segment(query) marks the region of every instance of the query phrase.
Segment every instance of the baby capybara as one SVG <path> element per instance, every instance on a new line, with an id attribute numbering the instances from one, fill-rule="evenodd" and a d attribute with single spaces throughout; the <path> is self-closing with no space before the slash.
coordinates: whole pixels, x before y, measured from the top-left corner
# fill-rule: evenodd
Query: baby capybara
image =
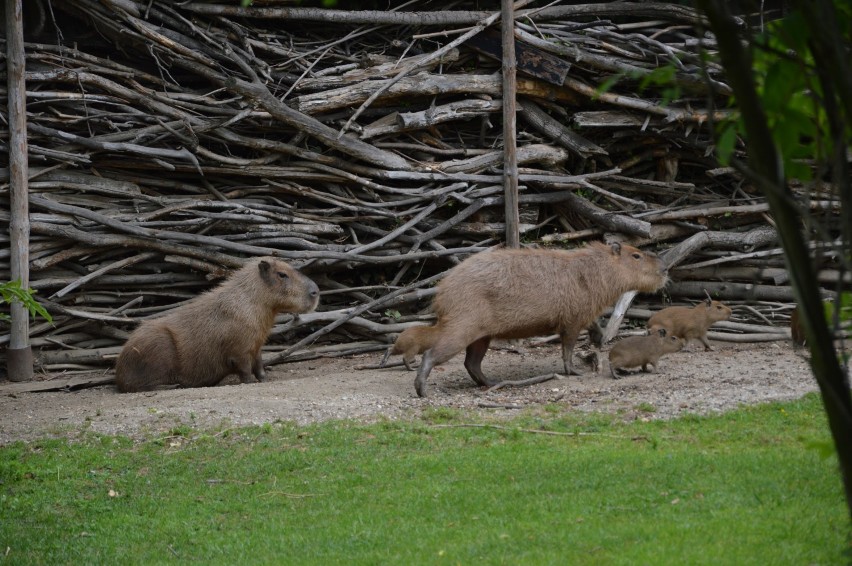
<path id="1" fill-rule="evenodd" d="M 627 245 L 594 243 L 579 250 L 504 249 L 476 254 L 451 269 L 439 284 L 433 303 L 433 310 L 437 316 L 434 343 L 424 356 L 415 381 L 415 388 L 419 396 L 426 395 L 426 379 L 434 366 L 442 364 L 466 348 L 465 367 L 474 381 L 481 385 L 493 384 L 482 373 L 481 362 L 493 338 L 511 339 L 556 333 L 561 335 L 563 364 L 566 373 L 572 373 L 572 353 L 578 335 L 623 293 L 632 290 L 652 292 L 665 285 L 667 278 L 665 264 L 656 256 Z"/>
<path id="2" fill-rule="evenodd" d="M 687 343 L 692 339 L 697 339 L 705 346 L 705 350 L 713 350 L 707 339 L 707 331 L 715 322 L 727 320 L 731 317 L 732 309 L 718 301 L 713 301 L 709 298 L 693 307 L 678 306 L 665 308 L 651 316 L 647 325 L 651 334 L 663 327 L 670 335 L 680 336 Z"/>
<path id="3" fill-rule="evenodd" d="M 319 290 L 315 283 L 285 262 L 275 258 L 269 257 L 251 260 L 216 288 L 195 298 L 160 318 L 144 321 L 131 335 L 120 353 L 116 366 L 116 380 L 119 392 L 136 392 L 169 385 L 196 387 L 215 385 L 228 375 L 237 374 L 243 383 L 250 381 L 253 374 L 259 382 L 266 378 L 262 363 L 261 349 L 268 336 L 278 312 L 305 313 L 315 309 L 319 300 Z"/>
<path id="4" fill-rule="evenodd" d="M 404 330 L 397 338 L 393 346 L 388 349 L 381 363 L 382 366 L 390 355 L 394 355 L 403 354 L 403 365 L 409 370 L 413 369 L 412 364 L 416 356 L 431 348 L 435 338 L 435 326 L 415 326 Z"/>
<path id="5" fill-rule="evenodd" d="M 615 379 L 619 378 L 615 369 L 636 367 L 641 366 L 643 371 L 649 371 L 648 366 L 653 366 L 656 372 L 659 358 L 666 354 L 676 352 L 682 349 L 685 344 L 685 340 L 673 335 L 667 335 L 666 329 L 661 329 L 648 335 L 628 337 L 616 343 L 609 354 L 610 375 Z"/>

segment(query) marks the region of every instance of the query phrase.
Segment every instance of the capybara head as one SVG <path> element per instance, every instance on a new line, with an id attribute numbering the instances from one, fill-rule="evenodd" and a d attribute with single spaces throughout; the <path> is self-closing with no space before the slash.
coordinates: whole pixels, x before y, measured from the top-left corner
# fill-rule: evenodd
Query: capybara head
<path id="1" fill-rule="evenodd" d="M 673 335 L 668 335 L 666 329 L 662 328 L 657 330 L 657 333 L 659 337 L 659 349 L 660 353 L 671 353 L 679 351 L 685 346 L 686 342 L 684 339 Z"/>
<path id="2" fill-rule="evenodd" d="M 701 305 L 694 307 L 700 311 L 708 323 L 708 326 L 715 322 L 727 320 L 729 319 L 732 313 L 732 309 L 720 302 L 707 298 Z"/>
<path id="3" fill-rule="evenodd" d="M 649 252 L 645 252 L 629 245 L 624 245 L 617 243 L 612 243 L 609 248 L 615 262 L 636 274 L 635 288 L 639 291 L 648 293 L 653 292 L 666 285 L 668 281 L 666 264 L 656 254 Z"/>
<path id="4" fill-rule="evenodd" d="M 272 257 L 268 257 L 257 260 L 257 266 L 263 286 L 266 291 L 264 294 L 269 301 L 272 308 L 279 312 L 305 313 L 313 311 L 317 307 L 319 300 L 319 290 L 317 285 L 310 279 L 283 261 Z"/>

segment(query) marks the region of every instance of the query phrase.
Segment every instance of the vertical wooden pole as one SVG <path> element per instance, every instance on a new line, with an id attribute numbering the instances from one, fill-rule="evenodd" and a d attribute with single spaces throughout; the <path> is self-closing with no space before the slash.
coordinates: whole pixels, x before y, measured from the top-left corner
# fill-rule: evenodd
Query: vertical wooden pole
<path id="1" fill-rule="evenodd" d="M 26 113 L 25 61 L 23 33 L 22 0 L 5 0 L 7 52 L 10 195 L 11 280 L 20 280 L 22 288 L 29 289 L 29 255 L 28 176 Z M 29 315 L 25 306 L 14 300 L 11 305 L 11 326 L 10 342 L 7 351 L 7 370 L 9 379 L 13 381 L 31 380 L 33 373 L 33 358 L 29 338 Z"/>
<path id="2" fill-rule="evenodd" d="M 514 30 L 514 9 L 513 0 L 501 0 L 502 57 L 503 95 L 504 178 L 505 208 L 505 223 L 506 227 L 505 238 L 507 247 L 516 248 L 520 247 L 519 223 L 518 174 L 516 147 L 516 64 Z"/>

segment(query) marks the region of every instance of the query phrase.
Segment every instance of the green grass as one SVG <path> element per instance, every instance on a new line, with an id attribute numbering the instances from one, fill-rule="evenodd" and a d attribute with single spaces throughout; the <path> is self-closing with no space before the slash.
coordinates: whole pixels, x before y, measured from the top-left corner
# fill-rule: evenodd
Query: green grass
<path id="1" fill-rule="evenodd" d="M 0 447 L 0 562 L 15 564 L 249 563 L 266 564 L 837 564 L 847 562 L 849 523 L 835 457 L 822 454 L 829 438 L 819 398 L 813 394 L 799 401 L 748 408 L 717 417 L 689 417 L 669 422 L 620 422 L 617 417 L 556 411 L 554 407 L 501 424 L 476 421 L 459 411 L 435 410 L 416 422 L 386 422 L 370 425 L 339 422 L 303 427 L 286 424 L 200 433 L 183 427 L 169 437 L 140 442 L 86 434 L 73 441 L 50 440 Z"/>

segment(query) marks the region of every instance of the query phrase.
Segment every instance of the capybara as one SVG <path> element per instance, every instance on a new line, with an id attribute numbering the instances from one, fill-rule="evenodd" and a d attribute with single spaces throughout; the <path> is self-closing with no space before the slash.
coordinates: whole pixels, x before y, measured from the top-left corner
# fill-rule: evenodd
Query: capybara
<path id="1" fill-rule="evenodd" d="M 430 349 L 436 337 L 435 326 L 416 326 L 405 330 L 398 336 L 395 342 L 385 353 L 379 365 L 384 366 L 390 355 L 403 355 L 403 363 L 407 370 L 413 370 L 412 364 L 416 356 Z M 587 329 L 590 343 L 600 348 L 603 341 L 603 332 L 597 321 L 593 321 Z"/>
<path id="2" fill-rule="evenodd" d="M 262 363 L 261 350 L 273 325 L 276 314 L 281 312 L 304 313 L 314 310 L 319 302 L 319 290 L 314 282 L 283 261 L 269 257 L 251 260 L 216 288 L 195 298 L 160 318 L 144 321 L 130 336 L 117 359 L 116 380 L 119 392 L 136 392 L 168 385 L 188 387 L 213 386 L 230 374 L 237 374 L 243 383 L 250 381 L 253 374 L 259 382 L 266 378 Z"/>
<path id="3" fill-rule="evenodd" d="M 404 330 L 397 338 L 393 346 L 388 349 L 380 365 L 384 365 L 387 359 L 391 355 L 395 355 L 402 354 L 405 367 L 409 370 L 413 369 L 412 364 L 416 356 L 431 348 L 435 338 L 435 326 L 415 326 Z"/>
<path id="4" fill-rule="evenodd" d="M 693 339 L 697 339 L 705 346 L 705 350 L 713 350 L 707 339 L 707 331 L 715 322 L 727 320 L 731 317 L 731 308 L 718 301 L 713 301 L 709 298 L 693 307 L 678 306 L 665 308 L 651 316 L 647 325 L 651 334 L 663 327 L 669 334 L 683 338 L 686 343 Z"/>
<path id="5" fill-rule="evenodd" d="M 661 329 L 648 335 L 628 337 L 616 343 L 610 351 L 609 356 L 610 374 L 615 379 L 619 379 L 616 369 L 637 367 L 641 366 L 643 371 L 649 371 L 648 366 L 652 365 L 656 372 L 659 358 L 666 354 L 676 352 L 682 349 L 685 344 L 685 340 L 673 335 L 667 335 L 666 329 Z"/>
<path id="6" fill-rule="evenodd" d="M 632 290 L 652 293 L 667 283 L 666 266 L 657 256 L 627 245 L 594 243 L 579 250 L 504 249 L 475 254 L 450 270 L 438 285 L 432 308 L 437 317 L 433 345 L 424 355 L 415 380 L 415 388 L 419 396 L 426 395 L 426 380 L 433 367 L 446 361 L 466 348 L 465 367 L 473 380 L 481 386 L 493 383 L 482 374 L 481 362 L 493 338 L 511 339 L 556 333 L 561 335 L 563 364 L 566 373 L 572 373 L 572 353 L 578 335 L 623 293 Z"/>

